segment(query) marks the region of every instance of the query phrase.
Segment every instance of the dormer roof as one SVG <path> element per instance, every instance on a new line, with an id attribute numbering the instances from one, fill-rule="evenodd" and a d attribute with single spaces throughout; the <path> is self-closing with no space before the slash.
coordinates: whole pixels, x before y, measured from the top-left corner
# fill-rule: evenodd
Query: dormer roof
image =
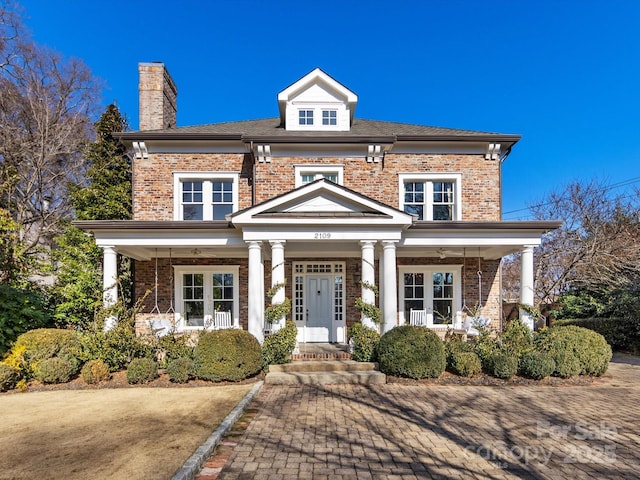
<path id="1" fill-rule="evenodd" d="M 337 81 L 319 68 L 316 68 L 283 90 L 278 95 L 278 101 L 281 125 L 287 130 L 306 131 L 348 131 L 351 127 L 358 98 L 356 94 Z M 312 112 L 311 123 L 301 122 L 300 111 Z M 326 112 L 332 112 L 330 118 Z"/>

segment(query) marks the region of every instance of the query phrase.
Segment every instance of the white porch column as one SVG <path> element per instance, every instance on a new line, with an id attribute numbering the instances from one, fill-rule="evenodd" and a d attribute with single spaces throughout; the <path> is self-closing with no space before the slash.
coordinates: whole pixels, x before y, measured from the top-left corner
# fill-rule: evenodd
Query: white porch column
<path id="1" fill-rule="evenodd" d="M 362 274 L 361 278 L 363 285 L 361 288 L 361 297 L 364 303 L 375 305 L 375 294 L 371 289 L 364 286 L 365 285 L 375 285 L 375 271 L 374 264 L 375 258 L 374 253 L 374 249 L 376 241 L 360 241 L 361 249 L 362 263 L 361 268 Z M 363 325 L 364 325 L 379 331 L 379 327 L 369 318 L 364 315 L 361 320 Z"/>
<path id="2" fill-rule="evenodd" d="M 248 331 L 257 338 L 261 344 L 263 341 L 264 289 L 264 279 L 261 246 L 261 241 L 249 241 L 248 244 L 249 253 L 248 266 Z"/>
<path id="3" fill-rule="evenodd" d="M 279 240 L 269 242 L 271 246 L 272 269 L 271 276 L 272 280 L 271 285 L 272 288 L 279 284 L 282 285 L 273 296 L 271 299 L 271 304 L 274 305 L 283 303 L 285 299 L 285 287 L 284 289 L 285 278 L 284 247 L 285 241 Z M 285 318 L 281 317 L 273 326 L 273 330 L 276 331 L 284 327 Z"/>
<path id="4" fill-rule="evenodd" d="M 118 299 L 117 278 L 117 253 L 113 246 L 105 246 L 103 249 L 103 304 L 104 308 L 108 308 L 116 304 Z M 116 321 L 115 317 L 109 317 L 105 320 L 104 329 L 106 331 L 110 330 L 116 326 Z"/>
<path id="5" fill-rule="evenodd" d="M 382 297 L 381 302 L 383 306 L 382 317 L 382 334 L 396 327 L 398 314 L 397 301 L 396 259 L 396 241 L 382 241 L 383 249 L 383 255 L 382 262 L 384 274 L 382 278 Z"/>
<path id="6" fill-rule="evenodd" d="M 533 307 L 534 305 L 534 268 L 533 255 L 534 247 L 530 245 L 525 245 L 521 253 L 521 281 L 520 304 Z M 533 330 L 534 326 L 534 320 L 530 314 L 523 309 L 520 309 L 520 320 L 527 325 Z"/>

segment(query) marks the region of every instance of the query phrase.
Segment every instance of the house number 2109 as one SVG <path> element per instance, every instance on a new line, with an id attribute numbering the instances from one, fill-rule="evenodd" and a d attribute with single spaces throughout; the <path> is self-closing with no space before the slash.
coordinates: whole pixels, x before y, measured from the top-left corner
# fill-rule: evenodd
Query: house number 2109
<path id="1" fill-rule="evenodd" d="M 331 234 L 326 232 L 322 232 L 322 233 L 319 232 L 314 234 L 314 238 L 317 239 L 329 239 L 331 238 Z"/>

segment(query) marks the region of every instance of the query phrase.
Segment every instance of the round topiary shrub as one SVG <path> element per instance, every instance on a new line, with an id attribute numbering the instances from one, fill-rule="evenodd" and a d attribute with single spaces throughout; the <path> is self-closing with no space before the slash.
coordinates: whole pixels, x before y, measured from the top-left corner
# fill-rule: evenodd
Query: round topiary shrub
<path id="1" fill-rule="evenodd" d="M 58 357 L 43 359 L 36 364 L 33 375 L 35 379 L 44 383 L 67 383 L 77 372 L 77 364 L 73 361 L 66 358 Z"/>
<path id="2" fill-rule="evenodd" d="M 364 326 L 359 322 L 355 322 L 349 329 L 350 343 L 352 346 L 351 358 L 355 361 L 362 362 L 372 362 L 376 360 L 376 352 L 378 344 L 380 340 L 380 334 L 374 329 Z"/>
<path id="3" fill-rule="evenodd" d="M 14 389 L 21 378 L 19 370 L 9 365 L 4 364 L 0 362 L 0 391 L 2 392 Z"/>
<path id="4" fill-rule="evenodd" d="M 523 354 L 519 361 L 519 370 L 521 375 L 527 378 L 538 380 L 545 378 L 553 374 L 556 367 L 555 361 L 551 355 L 546 352 L 533 350 Z"/>
<path id="5" fill-rule="evenodd" d="M 558 354 L 563 351 L 571 354 L 578 360 L 580 367 L 579 374 L 600 376 L 605 373 L 612 356 L 611 348 L 602 335 L 592 330 L 576 326 L 571 325 L 554 327 L 539 333 L 535 340 L 536 349 L 545 351 L 552 355 L 558 364 Z"/>
<path id="6" fill-rule="evenodd" d="M 481 361 L 477 354 L 473 352 L 458 351 L 451 354 L 449 362 L 450 370 L 460 376 L 471 377 L 481 372 L 482 368 Z"/>
<path id="7" fill-rule="evenodd" d="M 90 360 L 82 367 L 81 371 L 81 375 L 84 381 L 88 384 L 95 384 L 99 383 L 103 381 L 107 381 L 111 378 L 111 374 L 109 368 L 107 364 L 101 360 Z"/>
<path id="8" fill-rule="evenodd" d="M 265 337 L 262 347 L 263 367 L 266 368 L 272 364 L 281 364 L 288 363 L 296 346 L 297 332 L 297 326 L 292 320 L 286 320 L 285 327 Z"/>
<path id="9" fill-rule="evenodd" d="M 571 351 L 563 350 L 559 350 L 553 356 L 555 364 L 555 369 L 552 375 L 564 378 L 569 378 L 573 376 L 581 374 L 581 365 L 579 360 Z"/>
<path id="10" fill-rule="evenodd" d="M 139 384 L 151 382 L 158 376 L 158 366 L 156 362 L 149 358 L 136 358 L 129 363 L 126 373 L 128 383 L 133 384 Z"/>
<path id="11" fill-rule="evenodd" d="M 74 366 L 73 376 L 77 371 L 80 365 L 79 358 L 81 350 L 81 343 L 78 335 L 74 330 L 58 329 L 48 329 L 36 329 L 26 332 L 18 337 L 12 348 L 12 352 L 17 351 L 21 352 L 21 360 L 26 375 L 29 376 L 33 375 L 37 365 L 43 360 L 58 357 L 64 358 Z"/>
<path id="12" fill-rule="evenodd" d="M 262 367 L 262 354 L 260 345 L 256 338 L 245 330 L 230 329 L 207 332 L 202 334 L 194 350 L 194 358 L 196 369 L 196 374 L 199 378 L 212 381 L 238 381 L 258 373 Z"/>
<path id="13" fill-rule="evenodd" d="M 170 361 L 167 366 L 166 370 L 169 377 L 170 381 L 177 383 L 187 383 L 191 379 L 195 377 L 195 365 L 192 359 L 183 357 Z"/>
<path id="14" fill-rule="evenodd" d="M 509 379 L 517 373 L 518 363 L 518 359 L 510 352 L 498 349 L 491 354 L 488 361 L 488 373 L 497 378 L 504 379 Z"/>
<path id="15" fill-rule="evenodd" d="M 438 336 L 432 331 L 423 327 L 405 325 L 396 327 L 381 336 L 378 346 L 378 357 L 381 371 L 386 374 L 417 379 L 430 377 L 434 378 L 440 376 L 446 367 L 446 361 L 444 345 Z"/>

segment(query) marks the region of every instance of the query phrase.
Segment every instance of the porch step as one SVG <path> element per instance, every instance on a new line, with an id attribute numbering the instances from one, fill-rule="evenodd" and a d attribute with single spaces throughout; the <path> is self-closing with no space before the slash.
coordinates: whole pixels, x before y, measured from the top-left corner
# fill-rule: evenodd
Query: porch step
<path id="1" fill-rule="evenodd" d="M 386 375 L 378 371 L 375 363 L 349 361 L 331 361 L 297 362 L 281 365 L 271 365 L 265 379 L 266 384 L 283 385 L 310 384 L 318 385 L 323 384 L 386 384 Z"/>

